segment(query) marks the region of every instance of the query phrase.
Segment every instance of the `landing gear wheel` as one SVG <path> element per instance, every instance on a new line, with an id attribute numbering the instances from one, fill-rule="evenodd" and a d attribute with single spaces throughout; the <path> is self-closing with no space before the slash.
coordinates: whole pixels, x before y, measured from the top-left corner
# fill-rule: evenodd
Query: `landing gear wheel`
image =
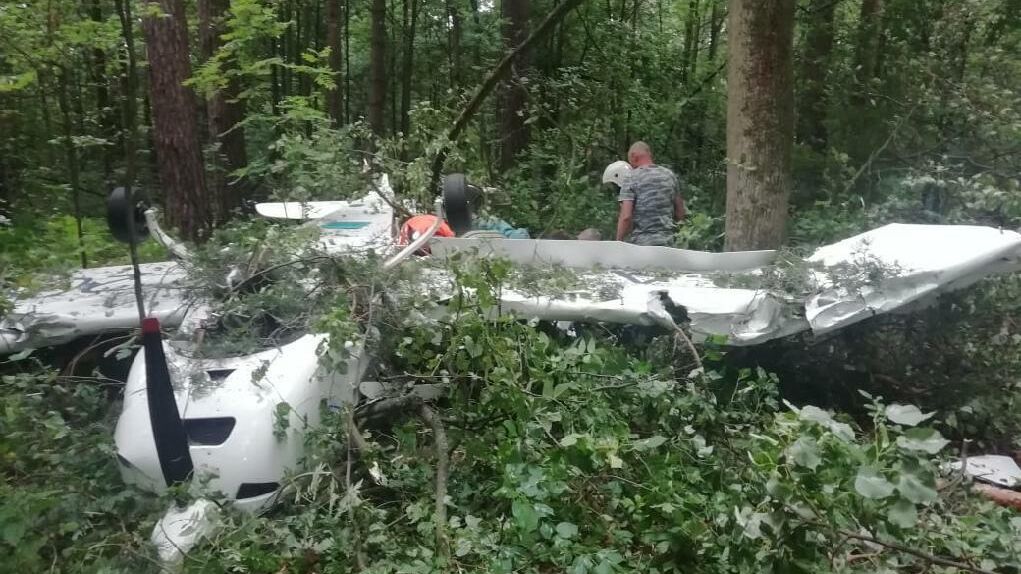
<path id="1" fill-rule="evenodd" d="M 126 190 L 122 187 L 118 187 L 111 192 L 107 199 L 107 224 L 112 235 L 119 241 L 126 243 L 139 243 L 148 236 L 148 230 L 144 214 L 144 206 L 136 201 L 131 201 L 138 198 L 129 198 Z M 134 236 L 132 236 L 132 218 L 134 222 Z"/>
<path id="2" fill-rule="evenodd" d="M 445 219 L 457 236 L 461 236 L 473 229 L 473 222 L 474 214 L 481 202 L 482 196 L 481 191 L 475 186 L 469 184 L 464 174 L 450 174 L 443 178 L 442 187 Z"/>

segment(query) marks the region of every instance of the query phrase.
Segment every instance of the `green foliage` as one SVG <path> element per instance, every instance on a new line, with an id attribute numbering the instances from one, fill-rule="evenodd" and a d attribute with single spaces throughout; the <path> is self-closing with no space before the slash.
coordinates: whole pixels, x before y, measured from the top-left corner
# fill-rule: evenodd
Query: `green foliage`
<path id="1" fill-rule="evenodd" d="M 891 571 L 925 569 L 926 560 L 850 538 L 849 532 L 992 568 L 1018 568 L 1020 520 L 973 498 L 958 484 L 937 488 L 937 456 L 946 444 L 926 414 L 909 405 L 887 405 L 870 397 L 868 430 L 816 407 L 780 406 L 775 378 L 760 370 L 714 371 L 688 380 L 670 359 L 648 360 L 602 337 L 558 338 L 509 317 L 493 320 L 489 310 L 511 269 L 504 263 L 458 264 L 454 321 L 410 328 L 387 363 L 391 377 L 410 383 L 440 377 L 451 386 L 441 407 L 452 450 L 445 524 L 437 524 L 432 513 L 434 484 L 429 432 L 413 420 L 396 419 L 393 431 L 369 436 L 371 450 L 360 457 L 386 480 L 363 477 L 345 489 L 344 446 L 337 432 L 345 423 L 338 417 L 314 438 L 320 465 L 299 482 L 299 495 L 277 517 L 233 519 L 230 527 L 188 561 L 189 571 L 348 571 L 363 554 L 366 572 L 623 572 Z M 444 528 L 448 545 L 436 548 L 435 529 Z"/>
<path id="2" fill-rule="evenodd" d="M 40 572 L 50 570 L 65 572 L 135 572 L 149 568 L 146 527 L 162 509 L 162 502 L 124 485 L 117 470 L 111 431 L 116 409 L 111 407 L 106 387 L 48 373 L 36 375 L 5 375 L 0 380 L 0 550 L 4 554 L 3 572 Z"/>
<path id="3" fill-rule="evenodd" d="M 39 286 L 37 274 L 62 274 L 81 267 L 81 257 L 84 247 L 84 254 L 90 266 L 121 265 L 129 263 L 128 246 L 118 242 L 110 235 L 105 220 L 87 218 L 82 221 L 82 248 L 79 244 L 76 221 L 73 217 L 65 215 L 41 219 L 18 219 L 12 226 L 0 227 L 0 275 L 6 281 L 17 286 Z M 148 240 L 139 245 L 139 260 L 145 262 L 165 260 L 167 256 L 163 248 L 153 240 Z"/>

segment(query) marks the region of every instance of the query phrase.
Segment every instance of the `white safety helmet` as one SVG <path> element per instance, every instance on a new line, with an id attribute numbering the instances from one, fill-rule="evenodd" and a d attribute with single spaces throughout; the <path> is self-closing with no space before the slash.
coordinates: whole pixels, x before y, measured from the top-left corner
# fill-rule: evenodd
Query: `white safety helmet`
<path id="1" fill-rule="evenodd" d="M 629 164 L 625 161 L 615 161 L 607 166 L 604 171 L 602 178 L 602 183 L 614 183 L 619 186 L 623 183 L 623 179 L 625 175 L 631 168 Z"/>

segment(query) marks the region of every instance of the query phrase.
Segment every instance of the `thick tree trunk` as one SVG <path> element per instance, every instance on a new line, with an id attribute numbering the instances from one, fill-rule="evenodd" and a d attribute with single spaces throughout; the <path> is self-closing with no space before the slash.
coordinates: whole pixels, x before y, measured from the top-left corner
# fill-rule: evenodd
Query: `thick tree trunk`
<path id="1" fill-rule="evenodd" d="M 793 37 L 794 0 L 730 0 L 728 19 L 727 188 L 726 224 L 726 248 L 731 251 L 777 248 L 784 240 L 791 180 L 790 170 L 793 123 L 792 45 Z"/>
<path id="2" fill-rule="evenodd" d="M 531 55 L 523 52 L 513 65 L 508 79 L 504 84 L 502 96 L 503 103 L 500 118 L 502 146 L 500 156 L 500 170 L 505 171 L 515 164 L 517 154 L 528 146 L 530 137 L 529 128 L 525 122 L 527 109 L 527 88 L 525 83 L 531 66 Z M 503 32 L 505 49 L 509 51 L 522 44 L 529 34 L 530 0 L 502 0 L 502 15 L 505 20 Z"/>
<path id="3" fill-rule="evenodd" d="M 405 31 L 404 38 L 404 54 L 402 67 L 403 71 L 401 91 L 401 107 L 400 130 L 406 139 L 410 133 L 410 113 L 412 82 L 414 70 L 414 44 L 418 14 L 418 0 L 404 0 L 404 27 Z"/>
<path id="4" fill-rule="evenodd" d="M 143 28 L 148 54 L 151 110 L 153 123 L 153 141 L 157 157 L 159 177 L 165 203 L 167 222 L 177 228 L 184 238 L 194 240 L 204 236 L 212 219 L 206 193 L 206 186 L 198 135 L 195 94 L 182 84 L 190 75 L 186 14 L 183 0 L 148 1 L 143 8 Z"/>
<path id="5" fill-rule="evenodd" d="M 387 93 L 386 50 L 387 35 L 386 30 L 386 0 L 371 0 L 370 74 L 370 80 L 368 104 L 368 120 L 373 133 L 378 137 L 385 136 L 385 102 Z"/>
<path id="6" fill-rule="evenodd" d="M 330 50 L 329 65 L 335 86 L 328 90 L 326 96 L 326 102 L 327 112 L 335 127 L 343 122 L 343 80 L 341 76 L 343 64 L 343 57 L 341 41 L 341 0 L 326 0 L 326 42 Z"/>
<path id="7" fill-rule="evenodd" d="M 798 113 L 798 132 L 799 140 L 818 151 L 824 150 L 828 142 L 828 135 L 825 123 L 827 107 L 827 75 L 830 65 L 830 58 L 834 44 L 835 23 L 834 18 L 838 0 L 812 0 L 808 8 L 809 14 L 809 21 L 805 39 L 805 47 L 801 70 L 801 98 Z"/>
<path id="8" fill-rule="evenodd" d="M 206 102 L 206 117 L 210 141 L 215 144 L 214 170 L 209 176 L 209 190 L 215 199 L 216 212 L 212 215 L 218 224 L 229 219 L 233 211 L 241 205 L 243 183 L 229 174 L 248 165 L 244 129 L 239 125 L 245 117 L 245 104 L 238 98 L 242 88 L 237 77 L 232 75 L 226 88 L 210 96 Z M 203 61 L 212 58 L 221 45 L 222 21 L 230 6 L 229 0 L 198 0 L 200 53 Z M 228 61 L 225 65 L 234 66 L 234 61 Z"/>

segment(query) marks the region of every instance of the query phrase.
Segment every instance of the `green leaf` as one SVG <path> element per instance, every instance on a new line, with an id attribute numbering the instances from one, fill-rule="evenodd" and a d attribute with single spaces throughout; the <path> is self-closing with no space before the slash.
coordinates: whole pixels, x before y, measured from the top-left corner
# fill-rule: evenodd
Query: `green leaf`
<path id="1" fill-rule="evenodd" d="M 539 516 L 530 502 L 523 500 L 515 500 L 512 504 L 512 514 L 518 527 L 525 532 L 533 532 L 538 528 L 539 520 Z"/>
<path id="2" fill-rule="evenodd" d="M 565 539 L 570 539 L 574 537 L 578 534 L 578 528 L 575 524 L 567 522 L 561 522 L 556 525 L 556 531 L 558 536 Z"/>
<path id="3" fill-rule="evenodd" d="M 818 467 L 822 460 L 819 451 L 818 445 L 814 438 L 806 436 L 802 436 L 794 443 L 788 447 L 787 454 L 795 464 L 813 470 Z"/>
<path id="4" fill-rule="evenodd" d="M 894 423 L 913 427 L 932 417 L 936 413 L 923 414 L 919 408 L 913 405 L 892 404 L 886 407 L 885 413 L 888 419 Z"/>
<path id="5" fill-rule="evenodd" d="M 856 477 L 854 486 L 856 490 L 861 496 L 872 499 L 882 499 L 891 495 L 894 490 L 894 485 L 881 476 L 875 469 L 867 468 L 860 468 Z"/>
<path id="6" fill-rule="evenodd" d="M 814 422 L 823 426 L 839 438 L 845 441 L 851 441 L 855 438 L 853 430 L 849 425 L 834 420 L 829 413 L 817 407 L 811 405 L 807 405 L 798 411 L 800 420 Z"/>
<path id="7" fill-rule="evenodd" d="M 807 405 L 799 411 L 799 418 L 802 420 L 815 422 L 823 425 L 827 425 L 833 421 L 832 417 L 828 412 L 813 405 Z"/>
<path id="8" fill-rule="evenodd" d="M 656 448 L 664 444 L 667 440 L 665 437 L 657 435 L 649 438 L 637 440 L 632 443 L 633 450 L 642 451 Z"/>
<path id="9" fill-rule="evenodd" d="M 560 441 L 560 445 L 563 447 L 568 447 L 573 445 L 577 443 L 579 438 L 584 438 L 586 435 L 576 434 L 570 434 L 563 437 Z"/>
<path id="10" fill-rule="evenodd" d="M 907 430 L 903 435 L 898 437 L 896 442 L 899 447 L 908 450 L 925 452 L 929 454 L 936 454 L 950 442 L 943 438 L 937 430 L 929 428 L 913 428 Z"/>
<path id="11" fill-rule="evenodd" d="M 887 517 L 890 522 L 901 528 L 913 528 L 917 522 L 918 516 L 915 505 L 911 502 L 904 499 L 900 499 L 887 510 Z"/>
<path id="12" fill-rule="evenodd" d="M 906 473 L 901 475 L 900 480 L 897 486 L 897 490 L 907 499 L 915 503 L 923 503 L 934 502 L 938 497 L 937 491 L 933 488 L 922 483 L 916 476 Z"/>

